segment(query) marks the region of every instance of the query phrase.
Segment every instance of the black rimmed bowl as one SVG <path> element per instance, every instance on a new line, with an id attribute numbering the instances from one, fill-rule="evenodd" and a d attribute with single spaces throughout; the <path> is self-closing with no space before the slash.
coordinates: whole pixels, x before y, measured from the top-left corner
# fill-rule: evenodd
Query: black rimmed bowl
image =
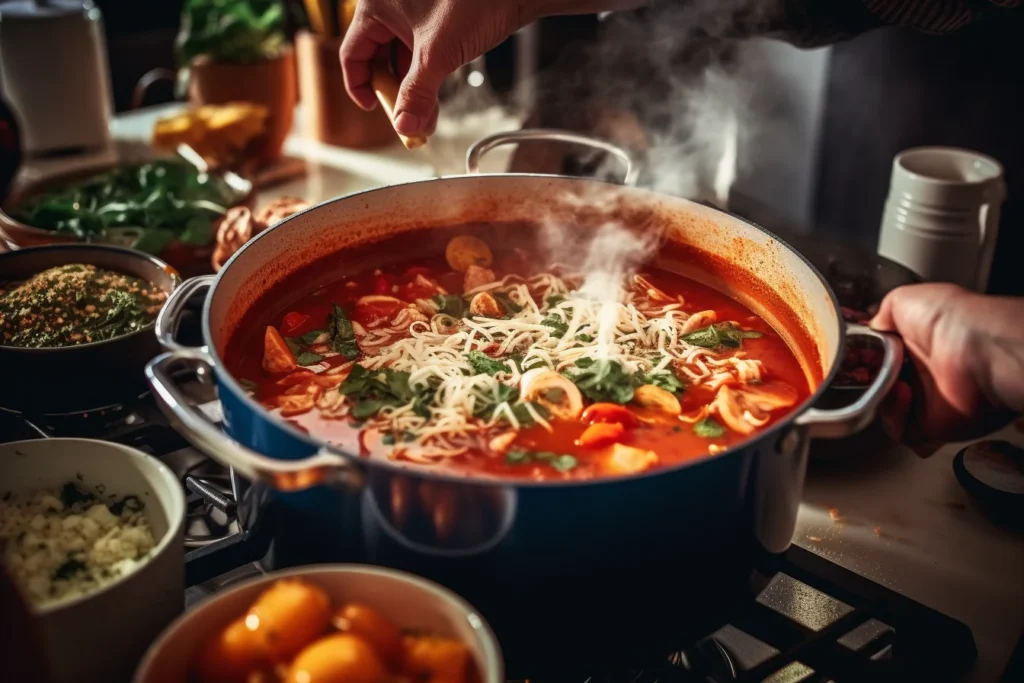
<path id="1" fill-rule="evenodd" d="M 73 346 L 50 348 L 24 348 L 0 345 L 0 409 L 32 415 L 47 415 L 89 411 L 110 406 L 138 396 L 146 391 L 145 365 L 162 351 L 151 324 L 135 332 L 107 340 Z M 0 254 L 0 281 L 17 281 L 26 279 L 50 268 L 68 264 L 81 263 L 143 279 L 162 289 L 169 297 L 181 281 L 176 270 L 161 260 L 138 251 L 114 246 L 69 244 L 26 248 Z"/>

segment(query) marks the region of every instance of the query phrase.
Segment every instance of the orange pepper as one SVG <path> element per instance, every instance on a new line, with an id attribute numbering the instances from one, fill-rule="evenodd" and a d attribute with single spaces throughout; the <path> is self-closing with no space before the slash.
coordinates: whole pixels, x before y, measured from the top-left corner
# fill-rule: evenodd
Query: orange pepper
<path id="1" fill-rule="evenodd" d="M 610 444 L 618 441 L 625 431 L 625 427 L 621 424 L 616 422 L 610 423 L 596 423 L 589 426 L 576 441 L 576 445 L 583 447 L 598 447 Z"/>
<path id="2" fill-rule="evenodd" d="M 617 423 L 625 427 L 634 427 L 637 423 L 637 418 L 632 412 L 623 406 L 611 403 L 596 403 L 586 408 L 581 415 L 581 420 L 585 423 L 592 425 L 598 423 Z"/>

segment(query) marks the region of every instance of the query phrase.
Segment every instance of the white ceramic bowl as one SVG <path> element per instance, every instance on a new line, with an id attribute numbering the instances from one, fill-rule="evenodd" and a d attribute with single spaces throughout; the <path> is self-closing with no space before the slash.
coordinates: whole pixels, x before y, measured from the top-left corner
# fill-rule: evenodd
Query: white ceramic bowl
<path id="1" fill-rule="evenodd" d="M 81 475 L 81 483 L 87 487 L 105 486 L 105 492 L 121 496 L 133 494 L 141 499 L 157 545 L 141 565 L 116 581 L 86 595 L 35 609 L 51 670 L 57 683 L 126 682 L 143 654 L 162 629 L 181 613 L 184 603 L 184 560 L 183 529 L 186 505 L 180 482 L 164 464 L 140 451 L 120 444 L 84 439 L 41 439 L 0 445 L 0 491 L 32 491 L 44 488 L 57 488 Z"/>
<path id="2" fill-rule="evenodd" d="M 299 577 L 324 589 L 335 604 L 357 601 L 372 608 L 402 628 L 420 629 L 460 640 L 469 646 L 481 676 L 481 683 L 504 683 L 504 668 L 500 648 L 489 626 L 473 607 L 453 593 L 436 584 L 406 573 L 366 565 L 317 565 L 272 573 L 240 584 L 209 599 L 177 620 L 150 649 L 135 675 L 134 683 L 185 683 L 190 667 L 202 646 L 229 623 L 244 613 L 262 591 L 279 578 Z"/>

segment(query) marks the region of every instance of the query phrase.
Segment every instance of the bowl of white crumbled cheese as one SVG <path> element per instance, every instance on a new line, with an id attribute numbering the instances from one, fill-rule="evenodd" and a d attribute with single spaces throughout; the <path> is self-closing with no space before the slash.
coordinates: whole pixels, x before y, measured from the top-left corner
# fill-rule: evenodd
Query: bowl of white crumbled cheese
<path id="1" fill-rule="evenodd" d="M 184 608 L 184 545 L 185 498 L 175 475 L 158 460 L 125 445 L 85 439 L 42 439 L 0 445 L 0 562 L 36 615 L 54 682 L 126 681 L 150 643 Z"/>

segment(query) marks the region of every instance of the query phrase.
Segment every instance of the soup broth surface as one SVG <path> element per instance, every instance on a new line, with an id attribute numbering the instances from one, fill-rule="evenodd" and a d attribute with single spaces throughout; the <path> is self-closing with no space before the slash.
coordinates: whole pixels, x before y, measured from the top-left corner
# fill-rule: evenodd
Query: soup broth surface
<path id="1" fill-rule="evenodd" d="M 541 253 L 519 249 L 497 255 L 477 237 L 461 236 L 450 241 L 444 258 L 425 258 L 340 277 L 298 298 L 291 292 L 287 306 L 273 291 L 260 302 L 269 325 L 244 321 L 227 346 L 226 366 L 258 402 L 301 430 L 363 457 L 389 459 L 411 466 L 475 476 L 546 481 L 578 480 L 633 475 L 721 453 L 769 428 L 803 402 L 812 391 L 799 361 L 780 335 L 752 311 L 721 292 L 674 273 L 647 266 L 614 287 L 599 286 L 579 272 L 546 261 Z"/>

